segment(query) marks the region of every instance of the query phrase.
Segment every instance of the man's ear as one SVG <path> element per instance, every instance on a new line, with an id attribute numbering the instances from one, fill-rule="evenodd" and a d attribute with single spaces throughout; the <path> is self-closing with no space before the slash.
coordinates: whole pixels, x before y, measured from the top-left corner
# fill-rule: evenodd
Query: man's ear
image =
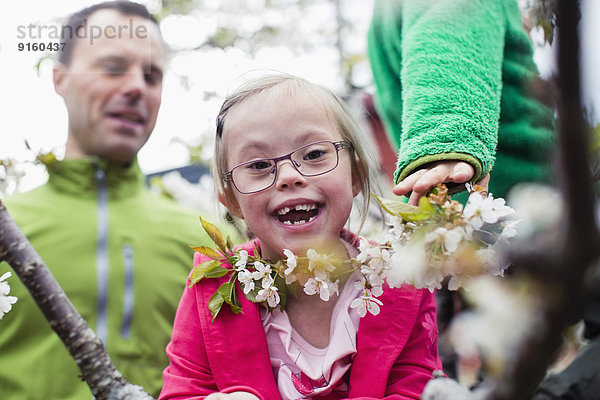
<path id="1" fill-rule="evenodd" d="M 238 202 L 234 195 L 229 191 L 225 189 L 225 192 L 219 191 L 218 196 L 219 201 L 233 214 L 240 219 L 244 219 L 244 217 Z"/>
<path id="2" fill-rule="evenodd" d="M 61 63 L 57 63 L 53 69 L 53 78 L 54 88 L 56 93 L 63 97 L 66 90 L 67 71 L 67 67 Z"/>

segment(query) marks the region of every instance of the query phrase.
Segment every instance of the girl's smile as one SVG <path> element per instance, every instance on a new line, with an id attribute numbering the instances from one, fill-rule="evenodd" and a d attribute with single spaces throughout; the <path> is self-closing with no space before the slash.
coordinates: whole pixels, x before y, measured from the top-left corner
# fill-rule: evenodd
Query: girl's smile
<path id="1" fill-rule="evenodd" d="M 321 206 L 311 201 L 294 200 L 294 201 L 287 202 L 275 211 L 274 216 L 282 223 L 286 225 L 296 225 L 294 226 L 303 225 L 309 223 L 317 218 L 320 210 Z"/>

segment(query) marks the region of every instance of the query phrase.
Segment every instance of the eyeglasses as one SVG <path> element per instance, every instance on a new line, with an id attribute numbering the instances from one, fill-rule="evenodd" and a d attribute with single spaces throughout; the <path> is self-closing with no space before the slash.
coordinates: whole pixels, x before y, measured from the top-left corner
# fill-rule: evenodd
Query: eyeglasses
<path id="1" fill-rule="evenodd" d="M 277 176 L 277 166 L 280 161 L 289 160 L 294 168 L 302 175 L 306 177 L 318 176 L 331 171 L 336 168 L 339 162 L 339 157 L 338 153 L 340 149 L 352 148 L 351 142 L 345 141 L 331 142 L 333 141 L 319 141 L 301 147 L 294 151 L 281 157 L 260 159 L 252 160 L 235 166 L 230 172 L 224 173 L 222 177 L 224 182 L 232 182 L 236 189 L 243 194 L 248 194 L 258 192 L 266 189 L 273 185 Z"/>

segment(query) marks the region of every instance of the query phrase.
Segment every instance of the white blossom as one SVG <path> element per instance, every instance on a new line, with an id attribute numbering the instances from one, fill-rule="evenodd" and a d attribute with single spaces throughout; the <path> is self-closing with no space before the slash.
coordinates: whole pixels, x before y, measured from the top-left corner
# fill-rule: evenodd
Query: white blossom
<path id="1" fill-rule="evenodd" d="M 462 286 L 463 286 L 464 281 L 464 277 L 457 275 L 452 275 L 448 282 L 448 289 L 452 291 L 456 291 L 457 290 Z"/>
<path id="2" fill-rule="evenodd" d="M 286 262 L 287 268 L 284 272 L 286 283 L 288 285 L 295 281 L 296 281 L 296 276 L 292 273 L 297 265 L 297 258 L 292 251 L 288 249 L 284 249 L 283 252 L 287 258 Z"/>
<path id="3" fill-rule="evenodd" d="M 371 251 L 372 252 L 374 248 L 378 250 L 378 246 L 373 245 L 367 240 L 363 238 L 360 239 L 360 240 L 358 249 L 359 253 L 355 258 L 358 262 L 363 263 L 365 263 L 371 255 Z"/>
<path id="4" fill-rule="evenodd" d="M 500 235 L 502 237 L 508 239 L 510 239 L 516 236 L 518 232 L 516 228 L 517 224 L 519 224 L 520 220 L 515 220 L 511 221 L 507 221 L 503 226 L 503 229 Z"/>
<path id="5" fill-rule="evenodd" d="M 356 308 L 358 313 L 361 318 L 365 316 L 367 312 L 371 313 L 373 315 L 378 315 L 380 312 L 380 307 L 383 303 L 379 300 L 374 297 L 366 291 L 360 297 L 353 300 L 350 305 L 351 308 Z"/>
<path id="6" fill-rule="evenodd" d="M 459 227 L 449 230 L 443 227 L 437 227 L 434 231 L 427 234 L 425 238 L 426 243 L 442 243 L 443 245 L 445 254 L 449 254 L 454 252 L 458 247 L 459 243 L 462 241 L 466 234 L 463 228 Z"/>
<path id="7" fill-rule="evenodd" d="M 238 261 L 235 264 L 236 270 L 240 271 L 245 269 L 246 267 L 248 256 L 248 252 L 245 250 L 241 250 L 237 253 L 238 257 Z"/>
<path id="8" fill-rule="evenodd" d="M 403 236 L 405 230 L 405 226 L 404 221 L 401 217 L 397 216 L 389 216 L 385 218 L 387 222 L 390 226 L 388 230 L 388 233 L 394 238 L 399 238 Z"/>
<path id="9" fill-rule="evenodd" d="M 183 205 L 194 209 L 212 213 L 215 211 L 214 192 L 214 182 L 211 174 L 203 174 L 197 183 L 188 182 L 178 171 L 173 171 L 165 174 L 161 178 L 161 185 L 152 185 L 152 190 L 155 192 L 165 191 L 173 197 L 178 202 Z"/>
<path id="10" fill-rule="evenodd" d="M 563 201 L 557 189 L 546 185 L 528 183 L 526 184 L 520 184 L 510 191 L 509 202 L 514 208 L 520 222 L 517 229 L 520 235 L 525 236 L 530 236 L 543 231 L 554 229 L 560 223 L 563 213 Z M 600 212 L 596 215 L 600 216 Z"/>
<path id="11" fill-rule="evenodd" d="M 389 250 L 370 244 L 367 240 L 362 239 L 359 246 L 359 254 L 355 259 L 361 263 L 361 272 L 372 286 L 379 286 L 383 285 L 386 271 L 391 260 L 391 254 Z"/>
<path id="12" fill-rule="evenodd" d="M 254 265 L 255 271 L 252 273 L 252 277 L 256 280 L 260 280 L 266 277 L 270 277 L 271 271 L 271 266 L 267 264 L 264 264 L 259 261 L 255 261 L 253 265 Z"/>
<path id="13" fill-rule="evenodd" d="M 506 206 L 505 200 L 501 198 L 495 199 L 492 196 L 484 197 L 477 193 L 472 193 L 469 197 L 467 204 L 464 209 L 463 215 L 469 222 L 474 229 L 478 229 L 482 227 L 484 223 L 494 224 L 500 219 L 515 213 L 511 207 Z"/>
<path id="14" fill-rule="evenodd" d="M 387 282 L 390 287 L 400 287 L 403 283 L 408 283 L 418 287 L 430 287 L 421 285 L 431 280 L 427 278 L 427 265 L 426 255 L 423 247 L 423 243 L 408 243 L 395 248 L 391 256 L 390 265 L 387 274 Z M 432 286 L 437 288 L 437 282 Z M 443 278 L 442 275 L 440 282 Z"/>
<path id="15" fill-rule="evenodd" d="M 383 287 L 381 286 L 373 286 L 370 290 L 370 292 L 373 296 L 378 297 L 382 295 L 383 293 Z"/>
<path id="16" fill-rule="evenodd" d="M 263 289 L 259 290 L 255 299 L 260 302 L 267 301 L 268 305 L 273 308 L 277 306 L 280 302 L 280 298 L 277 287 L 274 285 L 274 281 L 272 277 L 268 276 L 262 280 L 262 285 Z"/>
<path id="17" fill-rule="evenodd" d="M 318 293 L 320 297 L 323 301 L 328 301 L 330 297 L 333 293 L 339 293 L 338 289 L 338 285 L 339 281 L 333 282 L 327 279 L 323 280 L 318 277 L 309 278 L 304 286 L 304 292 L 309 295 L 313 295 Z"/>
<path id="18" fill-rule="evenodd" d="M 12 305 L 16 303 L 18 299 L 14 296 L 9 296 L 10 288 L 9 283 L 4 281 L 12 276 L 11 272 L 7 272 L 0 277 L 0 320 L 7 313 L 12 309 Z"/>
<path id="19" fill-rule="evenodd" d="M 478 249 L 475 253 L 475 257 L 481 264 L 491 275 L 496 276 L 503 276 L 505 269 L 509 266 L 508 261 L 504 260 L 500 255 L 495 246 L 490 246 L 486 248 Z"/>
<path id="20" fill-rule="evenodd" d="M 335 267 L 330 261 L 330 257 L 327 255 L 323 255 L 318 253 L 312 249 L 308 249 L 307 253 L 307 257 L 309 260 L 308 270 L 314 273 L 314 275 L 322 280 L 327 279 L 328 273 L 334 271 Z"/>
<path id="21" fill-rule="evenodd" d="M 539 314 L 534 311 L 538 308 L 539 297 L 531 291 L 517 291 L 511 288 L 508 281 L 488 276 L 482 276 L 471 280 L 465 293 L 474 307 L 474 311 L 460 313 L 455 319 L 450 329 L 450 339 L 457 353 L 462 356 L 471 356 L 480 350 L 488 363 L 501 369 L 511 357 L 515 354 L 525 335 L 532 335 L 535 329 L 541 328 Z"/>
<path id="22" fill-rule="evenodd" d="M 244 294 L 247 294 L 254 289 L 255 285 L 255 283 L 252 272 L 251 272 L 247 270 L 242 270 L 238 275 L 238 279 L 240 283 L 244 285 L 244 289 L 243 290 Z"/>

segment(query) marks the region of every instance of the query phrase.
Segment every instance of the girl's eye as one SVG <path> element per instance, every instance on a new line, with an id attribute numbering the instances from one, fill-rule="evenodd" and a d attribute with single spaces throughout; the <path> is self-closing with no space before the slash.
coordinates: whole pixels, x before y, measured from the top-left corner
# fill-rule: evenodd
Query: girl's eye
<path id="1" fill-rule="evenodd" d="M 304 160 L 311 161 L 319 160 L 325 156 L 326 152 L 321 150 L 312 150 L 304 156 Z"/>
<path id="2" fill-rule="evenodd" d="M 247 168 L 253 170 L 257 171 L 259 172 L 269 168 L 272 166 L 270 162 L 265 160 L 260 160 L 247 164 Z"/>

